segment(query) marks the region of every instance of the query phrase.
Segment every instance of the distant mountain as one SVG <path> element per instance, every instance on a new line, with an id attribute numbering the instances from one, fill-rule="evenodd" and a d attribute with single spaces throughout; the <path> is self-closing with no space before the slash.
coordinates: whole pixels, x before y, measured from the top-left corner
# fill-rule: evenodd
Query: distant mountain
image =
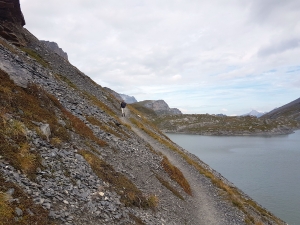
<path id="1" fill-rule="evenodd" d="M 130 104 L 138 102 L 137 101 L 134 96 L 129 96 L 125 94 L 120 94 L 111 89 L 107 87 L 104 87 L 104 89 L 114 96 L 118 101 L 122 101 L 123 99 L 126 103 Z"/>
<path id="2" fill-rule="evenodd" d="M 122 99 L 127 103 L 131 104 L 132 103 L 136 103 L 137 101 L 134 96 L 129 96 L 125 94 L 119 94 Z"/>
<path id="3" fill-rule="evenodd" d="M 262 116 L 262 118 L 271 119 L 276 119 L 280 118 L 285 119 L 290 119 L 298 121 L 298 124 L 300 121 L 300 98 L 297 99 L 291 102 L 273 110 L 269 112 Z"/>
<path id="4" fill-rule="evenodd" d="M 259 112 L 255 110 L 252 110 L 252 111 L 246 114 L 241 115 L 244 116 L 254 116 L 258 118 L 264 115 L 266 113 L 264 112 Z"/>
<path id="5" fill-rule="evenodd" d="M 140 111 L 148 115 L 181 115 L 182 113 L 179 109 L 175 108 L 170 108 L 167 103 L 163 100 L 147 100 L 139 102 L 133 104 L 133 108 L 134 107 Z"/>

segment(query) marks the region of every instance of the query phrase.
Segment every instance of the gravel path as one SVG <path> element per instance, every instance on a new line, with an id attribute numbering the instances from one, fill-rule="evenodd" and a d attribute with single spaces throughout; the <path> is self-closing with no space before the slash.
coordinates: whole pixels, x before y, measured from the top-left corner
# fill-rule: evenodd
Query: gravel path
<path id="1" fill-rule="evenodd" d="M 179 168 L 189 183 L 191 187 L 192 191 L 192 197 L 186 201 L 191 201 L 191 214 L 194 214 L 193 224 L 204 225 L 222 225 L 245 224 L 243 220 L 243 215 L 224 200 L 222 200 L 218 193 L 218 191 L 211 183 L 207 178 L 202 175 L 197 171 L 178 155 L 171 150 L 164 146 L 142 131 L 134 126 L 127 118 L 122 117 L 121 119 L 122 121 L 131 125 L 133 131 L 144 140 L 150 144 L 156 151 L 161 153 L 168 157 L 169 161 L 174 165 Z M 130 113 L 127 108 L 127 117 Z"/>

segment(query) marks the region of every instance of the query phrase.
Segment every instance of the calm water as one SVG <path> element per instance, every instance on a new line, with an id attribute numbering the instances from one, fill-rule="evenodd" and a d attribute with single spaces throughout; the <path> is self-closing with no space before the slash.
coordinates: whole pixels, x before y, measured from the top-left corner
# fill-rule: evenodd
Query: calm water
<path id="1" fill-rule="evenodd" d="M 281 136 L 267 137 L 243 137 L 235 136 L 229 137 L 209 136 L 174 134 L 167 134 L 173 141 L 198 157 L 220 173 L 229 180 L 264 207 L 291 225 L 300 225 L 300 129 L 293 134 Z"/>

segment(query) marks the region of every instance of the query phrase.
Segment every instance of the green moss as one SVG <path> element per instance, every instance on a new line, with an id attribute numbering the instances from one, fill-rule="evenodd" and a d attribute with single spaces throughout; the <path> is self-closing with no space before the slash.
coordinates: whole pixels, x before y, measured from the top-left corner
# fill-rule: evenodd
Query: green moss
<path id="1" fill-rule="evenodd" d="M 20 47 L 21 50 L 25 52 L 31 57 L 34 59 L 43 66 L 47 68 L 48 66 L 49 68 L 49 63 L 44 60 L 40 55 L 33 50 L 29 48 L 25 47 Z"/>

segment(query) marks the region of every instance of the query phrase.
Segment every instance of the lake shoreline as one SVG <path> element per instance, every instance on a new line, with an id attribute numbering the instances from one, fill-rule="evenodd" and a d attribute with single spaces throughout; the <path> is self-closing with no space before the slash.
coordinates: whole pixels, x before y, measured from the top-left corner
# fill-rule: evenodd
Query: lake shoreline
<path id="1" fill-rule="evenodd" d="M 297 129 L 293 129 L 285 132 L 281 131 L 282 132 L 268 132 L 250 133 L 218 133 L 218 134 L 206 132 L 200 132 L 202 133 L 196 132 L 184 132 L 174 131 L 162 130 L 163 133 L 170 134 L 180 134 L 195 135 L 206 136 L 210 136 L 223 137 L 221 136 L 228 137 L 245 137 L 249 136 L 256 137 L 265 137 L 280 136 L 287 135 L 295 133 L 295 131 L 300 130 L 298 127 Z"/>

